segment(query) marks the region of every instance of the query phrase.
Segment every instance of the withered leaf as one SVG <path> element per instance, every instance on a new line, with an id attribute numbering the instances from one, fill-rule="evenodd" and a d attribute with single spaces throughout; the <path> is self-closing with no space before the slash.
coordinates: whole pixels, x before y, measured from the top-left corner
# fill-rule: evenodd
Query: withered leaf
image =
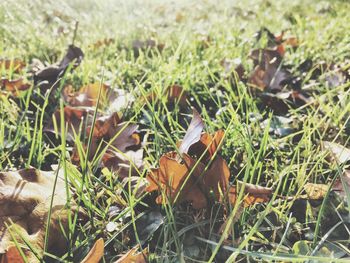
<path id="1" fill-rule="evenodd" d="M 188 154 L 192 156 L 196 156 L 198 158 L 202 156 L 203 155 L 201 162 L 206 163 L 213 157 L 216 152 L 218 152 L 224 136 L 224 131 L 222 130 L 218 130 L 212 135 L 205 133 L 202 134 L 199 141 L 191 145 L 188 151 Z"/>
<path id="2" fill-rule="evenodd" d="M 245 195 L 243 199 L 243 203 L 245 207 L 247 207 L 253 205 L 257 203 L 264 203 L 269 201 L 271 196 L 272 196 L 273 190 L 272 188 L 264 187 L 247 183 L 239 182 L 238 183 L 239 187 L 244 187 L 244 191 Z M 229 190 L 229 199 L 231 204 L 233 205 L 236 203 L 237 199 L 237 194 L 238 196 L 240 190 L 235 186 L 231 186 Z"/>
<path id="3" fill-rule="evenodd" d="M 67 104 L 73 107 L 91 107 L 96 106 L 100 88 L 101 90 L 101 95 L 100 100 L 102 105 L 106 103 L 107 98 L 110 92 L 110 88 L 108 85 L 99 83 L 93 83 L 85 86 L 79 89 L 79 91 L 74 92 L 73 88 L 70 84 L 64 88 L 62 92 L 63 96 L 64 99 Z"/>
<path id="4" fill-rule="evenodd" d="M 0 70 L 4 69 L 6 70 L 11 69 L 15 72 L 19 72 L 21 70 L 26 66 L 25 62 L 17 58 L 13 59 L 0 59 Z"/>
<path id="5" fill-rule="evenodd" d="M 137 252 L 139 247 L 137 246 L 130 250 L 120 258 L 116 261 L 113 263 L 147 263 L 148 251 L 148 249 L 146 248 L 141 252 Z"/>
<path id="6" fill-rule="evenodd" d="M 347 148 L 337 143 L 327 141 L 323 141 L 322 143 L 325 150 L 329 151 L 331 155 L 331 159 L 335 161 L 335 162 L 339 164 L 343 164 L 349 161 L 350 159 L 350 149 Z"/>
<path id="7" fill-rule="evenodd" d="M 191 122 L 183 139 L 179 148 L 179 152 L 180 154 L 185 153 L 187 153 L 191 145 L 200 140 L 202 131 L 203 131 L 204 127 L 204 123 L 196 109 L 193 108 L 193 116 Z"/>
<path id="8" fill-rule="evenodd" d="M 81 263 L 99 263 L 104 254 L 104 240 L 101 238 L 97 240 L 92 248 L 88 254 L 82 261 Z"/>
<path id="9" fill-rule="evenodd" d="M 135 151 L 126 151 L 125 153 L 121 153 L 114 151 L 109 150 L 103 155 L 102 159 L 103 167 L 105 167 L 112 171 L 116 172 L 120 177 L 120 178 L 124 178 L 129 177 L 129 173 L 132 176 L 139 176 L 139 171 L 141 171 L 143 167 L 143 150 L 142 148 Z"/>
<path id="10" fill-rule="evenodd" d="M 197 209 L 205 207 L 207 204 L 206 198 L 199 187 L 196 181 L 204 170 L 204 165 L 199 162 L 196 166 L 196 161 L 186 154 L 184 153 L 182 157 L 184 163 L 180 163 L 177 159 L 177 152 L 171 152 L 162 156 L 159 161 L 159 169 L 154 169 L 146 176 L 150 184 L 146 191 L 151 192 L 157 190 L 164 190 L 167 197 L 172 203 L 178 195 L 177 202 L 180 203 L 186 201 L 192 203 L 193 207 Z M 164 201 L 162 195 L 159 195 L 156 200 L 159 205 Z"/>
<path id="11" fill-rule="evenodd" d="M 72 65 L 72 69 L 76 68 L 81 62 L 84 56 L 84 54 L 81 49 L 71 44 L 68 48 L 67 52 L 61 61 L 57 64 L 52 65 L 44 68 L 34 73 L 34 81 L 35 83 L 39 83 L 41 81 L 45 81 L 54 82 L 65 73 L 70 64 L 73 63 Z"/>
<path id="12" fill-rule="evenodd" d="M 134 124 L 130 124 L 126 122 L 120 122 L 121 120 L 117 112 L 109 115 L 97 118 L 94 126 L 89 154 L 89 161 L 97 154 L 98 149 L 102 150 L 108 146 L 107 151 L 109 151 L 109 155 L 104 159 L 105 161 L 112 157 L 110 154 L 112 150 L 113 152 L 117 149 L 122 152 L 126 151 L 128 147 L 135 146 L 139 146 L 141 142 L 138 133 L 137 134 L 138 125 Z M 72 160 L 75 164 L 79 164 L 80 160 L 77 149 L 74 149 L 72 156 Z M 92 127 L 91 126 L 87 128 L 87 134 L 89 134 Z M 101 145 L 103 147 L 98 147 Z"/>
<path id="13" fill-rule="evenodd" d="M 350 191 L 350 170 L 345 170 L 341 176 L 340 174 L 340 178 L 337 178 L 332 187 L 332 190 L 336 192 L 342 196 L 348 198 L 348 196 L 347 196 Z"/>
<path id="14" fill-rule="evenodd" d="M 63 112 L 65 127 L 67 127 L 66 135 L 67 140 L 74 141 L 75 134 L 79 135 L 79 131 L 85 131 L 87 126 L 92 124 L 93 109 L 89 108 L 77 108 L 69 106 L 64 106 Z M 54 112 L 52 119 L 44 130 L 46 132 L 56 133 L 57 128 L 57 134 L 61 136 L 61 115 L 60 108 Z"/>
<path id="15" fill-rule="evenodd" d="M 5 254 L 0 254 L 0 263 L 24 263 L 24 261 L 20 253 L 16 247 L 14 246 L 12 246 L 8 248 Z"/>
<path id="16" fill-rule="evenodd" d="M 320 184 L 308 183 L 304 185 L 304 189 L 308 198 L 311 200 L 316 200 L 323 199 L 325 196 L 329 188 L 329 186 L 325 184 Z"/>
<path id="17" fill-rule="evenodd" d="M 140 40 L 135 40 L 132 42 L 132 46 L 135 58 L 136 56 L 137 58 L 140 54 L 140 50 L 144 52 L 150 49 L 156 49 L 160 52 L 164 49 L 165 45 L 160 43 L 158 43 L 154 40 L 152 39 L 148 39 L 144 41 Z"/>
<path id="18" fill-rule="evenodd" d="M 53 198 L 51 218 L 49 225 L 50 231 L 48 239 L 48 251 L 53 254 L 60 255 L 66 251 L 67 241 L 60 227 L 68 228 L 68 213 L 76 213 L 74 203 L 71 203 L 71 210 L 65 208 L 68 201 L 64 179 L 62 179 L 63 175 L 59 173 L 57 179 L 56 190 L 52 198 L 52 193 L 55 182 L 56 172 L 44 172 L 32 168 L 11 172 L 4 172 L 0 173 L 0 234 L 1 238 L 0 243 L 0 253 L 4 253 L 12 244 L 12 240 L 9 230 L 13 233 L 19 243 L 22 243 L 21 235 L 32 244 L 39 254 L 43 253 L 46 226 L 50 207 L 51 199 Z M 28 251 L 24 251 L 30 262 L 36 262 L 36 258 Z M 5 226 L 9 224 L 9 229 Z"/>
<path id="19" fill-rule="evenodd" d="M 13 79 L 15 80 L 10 80 L 6 78 L 2 78 L 1 81 L 1 90 L 4 90 L 5 92 L 9 92 L 13 95 L 18 95 L 20 91 L 24 91 L 29 89 L 31 85 L 27 82 L 25 82 L 23 78 Z"/>

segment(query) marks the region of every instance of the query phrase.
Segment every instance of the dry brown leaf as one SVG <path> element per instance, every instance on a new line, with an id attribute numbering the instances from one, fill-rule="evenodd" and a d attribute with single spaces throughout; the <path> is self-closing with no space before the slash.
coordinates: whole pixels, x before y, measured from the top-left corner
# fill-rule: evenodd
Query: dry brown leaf
<path id="1" fill-rule="evenodd" d="M 347 192 L 349 192 L 350 188 L 350 170 L 345 170 L 341 176 L 340 174 L 340 178 L 337 178 L 332 187 L 332 190 L 336 192 L 340 195 L 344 197 L 347 197 Z M 344 185 L 346 189 L 344 189 Z"/>
<path id="2" fill-rule="evenodd" d="M 102 48 L 103 47 L 107 47 L 115 42 L 115 39 L 113 38 L 104 38 L 104 39 L 96 41 L 96 42 L 89 46 L 90 47 L 94 49 Z"/>
<path id="3" fill-rule="evenodd" d="M 187 153 L 191 145 L 192 145 L 197 142 L 201 139 L 201 134 L 204 128 L 204 123 L 196 109 L 193 108 L 193 117 L 185 135 L 179 147 L 179 152 L 180 154 L 185 153 Z"/>
<path id="4" fill-rule="evenodd" d="M 221 156 L 217 154 L 224 137 L 224 131 L 220 130 L 211 135 L 207 133 L 201 134 L 204 124 L 198 113 L 194 111 L 194 116 L 189 127 L 184 139 L 179 148 L 179 152 L 182 156 L 174 152 L 170 152 L 162 156 L 159 161 L 159 168 L 151 170 L 146 177 L 149 183 L 149 185 L 146 191 L 151 192 L 155 191 L 164 192 L 166 196 L 171 203 L 175 201 L 179 203 L 188 202 L 196 209 L 205 208 L 214 195 L 215 202 L 222 202 L 228 199 L 233 205 L 236 201 L 236 187 L 230 187 L 229 182 L 230 172 L 226 162 Z M 244 199 L 245 206 L 268 201 L 272 192 L 271 188 L 262 187 L 245 184 L 245 192 L 247 195 Z M 160 195 L 155 199 L 158 204 L 164 203 L 163 195 Z"/>
<path id="5" fill-rule="evenodd" d="M 245 207 L 247 207 L 253 205 L 257 203 L 264 203 L 269 201 L 273 191 L 272 188 L 264 187 L 251 184 L 248 183 L 238 182 L 239 187 L 244 187 L 244 191 L 245 195 L 243 199 L 243 203 Z M 240 190 L 235 186 L 231 186 L 229 192 L 229 196 L 230 202 L 233 206 L 236 203 L 237 199 L 237 194 L 238 196 Z"/>
<path id="6" fill-rule="evenodd" d="M 104 254 L 104 240 L 101 238 L 97 240 L 92 248 L 88 254 L 82 261 L 81 263 L 99 263 Z"/>
<path id="7" fill-rule="evenodd" d="M 4 69 L 6 70 L 11 69 L 15 72 L 19 72 L 21 70 L 26 66 L 25 62 L 17 58 L 13 59 L 0 59 L 0 70 Z"/>
<path id="8" fill-rule="evenodd" d="M 114 172 L 118 174 L 121 179 L 131 176 L 138 176 L 143 167 L 143 150 L 142 148 L 135 151 L 126 151 L 125 153 L 121 153 L 113 151 L 108 151 L 103 155 L 102 160 L 103 166 Z"/>
<path id="9" fill-rule="evenodd" d="M 196 181 L 204 170 L 204 165 L 199 162 L 196 166 L 196 161 L 186 154 L 183 154 L 183 163 L 180 163 L 176 152 L 170 152 L 160 158 L 159 163 L 159 169 L 154 169 L 147 175 L 147 179 L 151 185 L 146 190 L 150 192 L 157 190 L 164 190 L 166 195 L 170 202 L 174 202 L 176 197 L 178 196 L 176 202 L 180 203 L 186 201 L 192 203 L 193 207 L 197 209 L 205 207 L 207 204 L 206 198 L 199 187 Z M 164 201 L 162 195 L 159 195 L 156 200 L 159 205 Z"/>
<path id="10" fill-rule="evenodd" d="M 107 149 L 107 155 L 104 159 L 105 161 L 112 157 L 111 153 L 116 151 L 117 148 L 120 152 L 125 152 L 130 146 L 139 147 L 141 143 L 140 137 L 136 131 L 138 129 L 138 125 L 134 124 L 130 124 L 126 122 L 122 122 L 117 113 L 113 113 L 113 114 L 97 118 L 94 126 L 90 149 L 89 152 L 89 161 L 97 154 L 98 149 L 102 150 L 109 145 Z M 73 150 L 72 159 L 75 164 L 79 164 L 79 157 L 77 149 Z M 92 127 L 88 127 L 86 131 L 88 135 Z M 84 146 L 86 151 L 86 144 L 85 146 Z"/>
<path id="11" fill-rule="evenodd" d="M 191 145 L 188 151 L 188 154 L 192 156 L 196 156 L 198 158 L 204 155 L 204 156 L 201 160 L 201 162 L 206 163 L 210 161 L 210 160 L 214 155 L 216 153 L 220 150 L 220 146 L 224 137 L 224 133 L 225 134 L 223 130 L 218 130 L 220 131 L 217 131 L 212 135 L 205 133 L 202 134 L 199 141 Z"/>
<path id="12" fill-rule="evenodd" d="M 141 252 L 137 252 L 138 248 L 138 245 L 130 250 L 120 258 L 116 261 L 113 263 L 147 263 L 148 251 L 148 249 L 146 248 Z"/>
<path id="13" fill-rule="evenodd" d="M 51 83 L 53 83 L 66 72 L 67 69 L 71 66 L 72 69 L 76 68 L 81 62 L 83 60 L 84 54 L 80 48 L 73 45 L 70 45 L 65 55 L 62 60 L 58 63 L 48 66 L 37 71 L 34 75 L 34 81 L 35 83 L 39 83 L 41 81 L 47 81 Z"/>
<path id="14" fill-rule="evenodd" d="M 5 254 L 0 255 L 0 263 L 24 263 L 24 261 L 20 253 L 16 247 L 14 246 L 12 246 L 8 248 Z"/>
<path id="15" fill-rule="evenodd" d="M 203 178 L 203 187 L 202 187 L 206 194 L 211 192 L 209 191 L 213 191 L 214 194 L 217 201 L 221 201 L 221 196 L 220 192 L 224 194 L 227 192 L 229 183 L 230 172 L 225 160 L 220 156 L 217 156 L 213 161 L 209 169 L 204 173 Z"/>
<path id="16" fill-rule="evenodd" d="M 5 78 L 2 78 L 1 81 L 1 89 L 7 92 L 9 92 L 16 96 L 20 91 L 24 91 L 29 89 L 31 85 L 30 84 L 25 82 L 23 78 L 19 78 L 14 80 L 10 80 Z"/>
<path id="17" fill-rule="evenodd" d="M 79 135 L 79 131 L 86 131 L 86 127 L 92 123 L 93 109 L 87 108 L 78 108 L 67 106 L 65 106 L 63 110 L 64 119 L 65 125 L 67 128 L 66 134 L 67 136 L 67 140 L 74 141 L 75 134 Z M 58 135 L 61 135 L 61 115 L 60 108 L 54 112 L 52 120 L 45 129 L 46 132 L 50 132 L 55 133 L 55 124 L 57 129 Z"/>
<path id="18" fill-rule="evenodd" d="M 100 89 L 101 89 L 100 105 L 104 105 L 106 102 L 109 94 L 111 90 L 109 85 L 98 83 L 92 83 L 94 84 L 89 84 L 80 88 L 78 91 L 74 91 L 73 87 L 70 84 L 63 89 L 62 94 L 64 99 L 67 104 L 73 107 L 92 107 L 96 106 Z"/>
<path id="19" fill-rule="evenodd" d="M 0 253 L 4 253 L 8 248 L 12 246 L 12 239 L 10 233 L 11 230 L 20 244 L 22 242 L 21 235 L 30 242 L 33 247 L 37 250 L 39 254 L 43 254 L 46 225 L 51 202 L 56 172 L 44 172 L 31 168 L 12 172 L 4 172 L 0 173 L 0 234 L 1 238 L 0 242 Z M 70 210 L 65 208 L 67 203 L 65 183 L 63 179 L 63 175 L 59 173 L 57 181 L 55 195 L 54 193 L 50 225 L 50 231 L 48 241 L 48 251 L 53 254 L 60 255 L 66 252 L 67 241 L 61 230 L 61 227 L 68 228 L 68 213 L 76 213 L 73 202 Z M 28 251 L 24 251 L 30 263 L 38 260 Z M 8 223 L 9 228 L 5 227 Z"/>
<path id="20" fill-rule="evenodd" d="M 320 184 L 308 183 L 304 185 L 304 189 L 308 198 L 311 200 L 316 200 L 323 199 L 328 191 L 329 187 L 329 185 L 324 184 Z"/>

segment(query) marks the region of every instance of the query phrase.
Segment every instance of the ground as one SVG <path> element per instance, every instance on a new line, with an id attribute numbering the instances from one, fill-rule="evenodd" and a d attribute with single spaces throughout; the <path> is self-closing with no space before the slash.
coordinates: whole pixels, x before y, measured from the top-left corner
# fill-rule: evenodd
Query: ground
<path id="1" fill-rule="evenodd" d="M 15 1 L 5 0 L 0 3 L 0 58 L 19 59 L 27 65 L 19 72 L 3 63 L 1 68 L 0 141 L 0 169 L 5 172 L 32 167 L 50 172 L 59 162 L 72 197 L 68 199 L 77 204 L 82 213 L 66 229 L 67 248 L 56 255 L 45 253 L 45 261 L 81 262 L 98 238 L 104 239 L 104 255 L 100 262 L 113 262 L 136 245 L 148 249 L 147 258 L 152 262 L 329 262 L 348 262 L 350 256 L 349 205 L 349 171 L 350 98 L 349 93 L 350 41 L 349 2 L 345 0 L 321 1 L 310 0 L 176 1 L 77 1 Z M 225 134 L 220 147 L 216 147 L 213 154 L 193 149 L 175 153 L 174 175 L 178 175 L 186 153 L 203 167 L 204 177 L 218 159 L 221 168 L 211 174 L 221 178 L 206 190 L 206 178 L 200 186 L 201 201 L 181 193 L 186 187 L 174 190 L 179 198 L 170 195 L 174 183 L 165 180 L 169 187 L 155 185 L 153 191 L 142 186 L 150 182 L 150 171 L 170 162 L 164 155 L 178 149 L 191 122 L 194 109 L 200 113 L 206 135 L 221 131 Z M 73 90 L 87 95 L 89 89 L 77 90 L 93 82 L 97 91 L 106 84 L 106 94 L 95 92 L 92 105 L 82 105 L 91 110 L 92 124 L 79 135 L 53 124 L 52 115 L 56 112 L 57 122 L 63 124 L 64 106 L 75 106 L 77 94 Z M 126 175 L 101 161 L 107 158 L 97 144 L 106 150 L 119 130 L 114 121 L 133 131 L 116 143 L 113 151 L 127 155 L 142 150 L 141 165 L 127 170 Z M 51 83 L 52 88 L 38 88 L 38 80 L 48 80 L 35 72 L 35 66 L 43 62 L 42 68 L 62 60 L 71 44 L 81 49 L 85 57 L 75 65 L 69 64 Z M 234 202 L 224 201 L 225 188 L 235 187 L 239 190 L 246 183 L 271 191 L 265 196 L 242 190 Z M 6 81 L 22 77 L 28 85 L 23 91 L 10 90 Z M 96 135 L 104 130 L 94 120 L 109 115 L 108 124 L 113 134 Z M 124 91 L 123 100 L 109 99 L 110 90 Z M 224 179 L 220 169 L 227 164 L 229 176 Z M 189 131 L 199 141 L 198 128 Z M 200 184 L 197 179 L 188 191 L 193 191 Z M 278 77 L 281 82 L 277 87 L 272 85 Z M 196 168 L 191 167 L 188 182 Z M 72 208 L 68 201 L 65 208 Z"/>

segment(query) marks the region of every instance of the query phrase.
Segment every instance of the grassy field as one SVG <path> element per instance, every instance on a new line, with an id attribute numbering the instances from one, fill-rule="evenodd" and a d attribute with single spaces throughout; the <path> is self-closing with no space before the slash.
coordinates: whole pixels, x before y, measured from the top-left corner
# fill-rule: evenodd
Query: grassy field
<path id="1" fill-rule="evenodd" d="M 68 246 L 60 255 L 50 251 L 44 253 L 44 262 L 81 262 L 98 238 L 104 239 L 104 256 L 100 262 L 115 262 L 121 254 L 136 246 L 146 249 L 149 262 L 283 262 L 350 262 L 350 236 L 349 181 L 341 179 L 350 159 L 348 150 L 332 158 L 324 146 L 325 140 L 350 148 L 350 104 L 348 71 L 350 67 L 350 2 L 345 0 L 321 1 L 316 0 L 170 1 L 77 1 L 14 1 L 6 0 L 0 2 L 0 58 L 20 58 L 27 65 L 22 73 L 0 67 L 2 79 L 16 78 L 20 74 L 30 85 L 29 89 L 19 94 L 4 92 L 4 81 L 0 95 L 0 171 L 11 171 L 31 167 L 47 171 L 53 170 L 51 166 L 59 164 L 71 193 L 67 191 L 67 200 L 75 200 L 83 217 L 79 216 L 68 201 L 65 208 L 71 209 L 65 235 Z M 225 159 L 230 171 L 230 184 L 237 185 L 239 181 L 274 189 L 268 201 L 243 206 L 244 194 L 241 190 L 238 200 L 232 206 L 213 201 L 206 208 L 196 209 L 188 202 L 159 204 L 155 202 L 157 195 L 143 190 L 142 185 L 151 169 L 158 167 L 161 156 L 178 148 L 177 142 L 183 139 L 192 117 L 192 106 L 201 114 L 207 134 L 223 129 L 225 134 L 219 154 Z M 117 109 L 129 125 L 138 124 L 137 132 L 142 142 L 142 167 L 122 180 L 116 171 L 101 167 L 101 151 L 92 152 L 93 157 L 88 159 L 93 133 L 87 128 L 85 136 L 73 135 L 74 142 L 67 143 L 66 131 L 61 124 L 60 137 L 49 135 L 46 131 L 56 110 L 63 116 L 64 102 L 60 91 L 69 84 L 76 90 L 90 83 L 107 83 L 113 89 L 121 89 L 127 93 L 126 100 L 111 106 L 98 95 L 98 107 L 89 107 L 94 111 L 93 118 L 112 113 Z M 293 90 L 289 81 L 284 90 L 307 94 L 308 100 L 299 103 L 289 97 L 283 99 L 268 92 L 269 87 L 251 87 L 249 79 L 255 67 L 251 51 L 255 49 L 264 49 L 270 45 L 267 30 L 259 39 L 256 32 L 262 32 L 265 27 L 276 36 L 285 31 L 285 37 L 293 36 L 298 40 L 296 45 L 286 45 L 281 64 L 297 79 L 300 87 Z M 44 92 L 34 83 L 30 65 L 39 60 L 47 66 L 61 60 L 72 42 L 84 52 L 84 58 L 78 67 L 66 71 L 54 89 Z M 166 89 L 175 84 L 180 86 L 187 95 L 186 106 L 166 95 Z M 320 197 L 314 197 L 307 189 L 312 183 L 323 189 Z M 79 147 L 79 165 L 72 165 L 72 147 Z M 20 240 L 15 244 L 24 248 L 30 246 L 30 240 Z M 339 195 L 333 186 L 340 179 L 343 187 Z M 245 75 L 241 76 L 235 69 L 239 64 L 245 68 Z M 335 65 L 340 65 L 342 72 L 333 74 Z M 154 40 L 147 48 L 141 41 Z M 44 248 L 49 244 L 47 227 Z M 34 257 L 43 258 L 39 251 Z M 149 99 L 150 93 L 158 99 Z M 0 213 L 0 218 L 8 215 Z"/>

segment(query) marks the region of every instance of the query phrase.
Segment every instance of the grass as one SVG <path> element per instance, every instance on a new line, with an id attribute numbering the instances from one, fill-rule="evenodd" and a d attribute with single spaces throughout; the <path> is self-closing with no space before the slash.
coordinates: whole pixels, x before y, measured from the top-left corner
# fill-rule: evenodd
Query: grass
<path id="1" fill-rule="evenodd" d="M 252 49 L 266 46 L 266 40 L 256 41 L 254 34 L 264 26 L 275 33 L 288 29 L 300 42 L 299 48 L 287 50 L 284 60 L 294 73 L 306 58 L 316 62 L 341 63 L 349 59 L 350 42 L 349 5 L 348 1 L 285 1 L 250 0 L 240 1 L 121 1 L 44 1 L 4 1 L 0 4 L 0 57 L 18 57 L 29 63 L 35 58 L 52 63 L 60 59 L 72 41 L 84 51 L 85 56 L 81 65 L 71 73 L 66 74 L 61 84 L 70 83 L 77 87 L 94 82 L 105 82 L 129 92 L 137 98 L 153 92 L 159 95 L 161 103 L 135 103 L 123 113 L 130 121 L 140 123 L 140 128 L 150 139 L 145 146 L 145 170 L 140 172 L 141 181 L 150 167 L 157 167 L 159 158 L 174 147 L 184 135 L 191 117 L 191 111 L 183 112 L 176 106 L 171 108 L 161 96 L 165 88 L 175 83 L 181 85 L 190 95 L 191 104 L 199 108 L 208 132 L 224 129 L 225 137 L 221 153 L 229 165 L 232 184 L 239 180 L 276 189 L 270 202 L 241 209 L 237 202 L 226 219 L 227 226 L 221 235 L 215 231 L 220 216 L 217 207 L 208 210 L 209 217 L 204 218 L 204 213 L 185 206 L 156 206 L 149 203 L 150 195 L 140 197 L 135 194 L 140 183 L 123 185 L 114 174 L 98 168 L 99 155 L 92 161 L 82 162 L 82 170 L 77 169 L 70 163 L 64 135 L 58 147 L 52 147 L 43 133 L 46 120 L 50 119 L 54 109 L 63 108 L 62 100 L 50 101 L 48 94 L 37 94 L 34 87 L 16 102 L 6 97 L 1 97 L 0 110 L 0 170 L 18 169 L 31 166 L 48 171 L 53 163 L 60 163 L 69 179 L 77 201 L 89 217 L 85 224 L 78 223 L 76 215 L 71 213 L 68 233 L 69 251 L 57 261 L 76 262 L 81 260 L 98 237 L 104 237 L 107 252 L 102 262 L 113 262 L 118 254 L 137 244 L 151 248 L 151 262 L 253 262 L 257 261 L 312 262 L 347 262 L 349 255 L 349 210 L 329 192 L 323 201 L 298 201 L 306 183 L 331 183 L 342 172 L 338 166 L 329 161 L 320 145 L 321 140 L 334 141 L 349 147 L 349 83 L 330 89 L 323 80 L 313 83 L 308 80 L 312 72 L 308 72 L 304 80 L 304 89 L 311 86 L 316 103 L 288 111 L 289 127 L 284 126 L 270 109 L 261 107 L 261 103 L 243 83 L 233 83 L 221 65 L 223 58 L 239 62 L 250 72 L 254 66 L 248 56 Z M 143 52 L 137 58 L 130 48 L 134 39 L 146 40 L 150 38 L 166 45 L 163 51 L 152 50 L 152 56 Z M 139 236 L 146 226 L 157 220 L 162 223 L 150 237 Z M 114 38 L 114 43 L 94 49 L 93 44 L 105 38 Z M 291 128 L 293 132 L 278 137 L 279 128 Z M 111 233 L 105 230 L 111 221 L 117 226 Z M 112 216 L 117 204 L 123 208 Z M 334 99 L 341 91 L 343 101 Z M 53 260 L 54 256 L 47 254 L 45 261 Z M 75 21 L 80 21 L 75 37 Z M 77 145 L 82 143 L 77 135 Z M 208 45 L 203 41 L 209 37 Z"/>

